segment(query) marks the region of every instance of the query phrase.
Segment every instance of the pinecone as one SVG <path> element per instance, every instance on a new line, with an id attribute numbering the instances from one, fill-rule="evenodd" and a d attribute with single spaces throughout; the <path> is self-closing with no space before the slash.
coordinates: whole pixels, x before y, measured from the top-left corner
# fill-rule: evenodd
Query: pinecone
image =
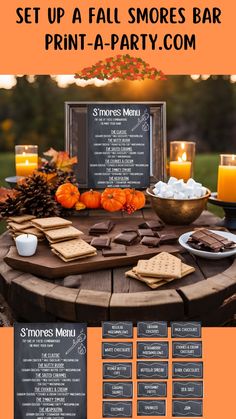
<path id="1" fill-rule="evenodd" d="M 58 215 L 60 214 L 60 209 L 54 198 L 54 194 L 51 187 L 47 182 L 44 177 L 38 174 L 34 174 L 30 177 L 26 178 L 22 184 L 18 184 L 16 188 L 17 192 L 17 196 L 14 198 L 8 198 L 5 203 L 0 205 L 0 213 L 2 217 L 7 217 L 12 215 L 31 214 L 37 217 L 48 217 Z"/>
<path id="2" fill-rule="evenodd" d="M 57 170 L 55 163 L 50 162 L 46 161 L 43 161 L 40 168 L 39 167 L 38 171 L 46 174 L 50 174 L 58 171 Z"/>

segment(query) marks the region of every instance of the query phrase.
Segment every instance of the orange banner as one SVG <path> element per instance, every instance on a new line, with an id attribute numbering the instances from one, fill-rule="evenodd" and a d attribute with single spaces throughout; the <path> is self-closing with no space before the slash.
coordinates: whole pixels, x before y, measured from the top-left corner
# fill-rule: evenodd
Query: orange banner
<path id="1" fill-rule="evenodd" d="M 235 359 L 236 345 L 235 335 L 236 333 L 236 328 L 202 328 L 204 375 L 203 373 L 204 390 L 203 419 L 220 419 L 224 418 L 231 419 L 235 419 L 235 387 L 236 365 Z M 88 383 L 87 393 L 88 419 L 102 419 L 102 365 L 101 352 L 102 328 L 88 328 L 88 369 L 87 373 Z M 13 419 L 13 328 L 4 328 L 0 330 L 0 417 L 6 419 Z M 167 404 L 167 412 L 166 419 L 172 418 L 171 405 L 171 360 L 169 366 L 170 372 L 168 381 Z M 133 419 L 137 419 L 136 409 L 134 407 Z M 135 388 L 137 380 L 134 376 L 133 378 Z M 136 391 L 133 400 L 135 406 L 136 396 Z M 132 362 L 135 371 L 135 358 Z"/>
<path id="2" fill-rule="evenodd" d="M 234 74 L 236 69 L 236 60 L 234 52 L 236 3 L 229 0 L 200 0 L 196 2 L 186 0 L 170 1 L 141 0 L 137 2 L 129 0 L 102 0 L 84 1 L 44 0 L 26 1 L 12 0 L 8 2 L 2 1 L 0 7 L 0 47 L 1 55 L 0 74 L 72 74 L 105 58 L 119 54 L 129 54 L 134 57 L 144 59 L 148 64 L 167 74 Z"/>

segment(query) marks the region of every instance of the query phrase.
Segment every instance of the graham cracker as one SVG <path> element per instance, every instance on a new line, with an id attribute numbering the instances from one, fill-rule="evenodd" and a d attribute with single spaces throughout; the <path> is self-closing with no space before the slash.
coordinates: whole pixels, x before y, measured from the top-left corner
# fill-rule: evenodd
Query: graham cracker
<path id="1" fill-rule="evenodd" d="M 137 266 L 137 272 L 139 275 L 151 277 L 164 278 L 162 279 L 169 278 L 181 278 L 181 260 L 170 254 L 166 252 L 162 252 L 153 259 L 145 260 L 139 260 Z"/>
<path id="2" fill-rule="evenodd" d="M 12 216 L 8 217 L 8 220 L 6 221 L 14 222 L 19 224 L 23 223 L 27 221 L 30 221 L 36 218 L 35 216 L 31 215 L 21 215 L 19 216 Z"/>
<path id="3" fill-rule="evenodd" d="M 54 230 L 52 229 L 62 228 L 71 225 L 72 223 L 71 221 L 64 219 L 60 217 L 49 217 L 45 218 L 40 218 L 32 220 L 32 224 L 37 228 L 43 231 Z"/>
<path id="4" fill-rule="evenodd" d="M 74 240 L 63 241 L 65 242 L 56 243 L 51 245 L 51 248 L 59 254 L 66 260 L 71 260 L 82 257 L 87 255 L 91 255 L 96 254 L 96 248 L 88 244 L 88 243 L 81 239 L 72 239 Z"/>
<path id="5" fill-rule="evenodd" d="M 32 224 L 29 222 L 23 222 L 19 224 L 14 222 L 8 222 L 8 227 L 13 230 L 16 231 L 22 231 L 24 230 L 32 227 Z"/>
<path id="6" fill-rule="evenodd" d="M 147 284 L 150 288 L 155 289 L 156 289 L 165 284 L 167 282 L 161 279 L 158 281 L 156 281 L 156 278 L 152 280 L 151 279 L 149 280 L 146 278 L 142 277 L 137 274 L 132 270 L 128 271 L 124 274 L 128 277 L 132 277 L 130 278 L 136 279 Z"/>
<path id="7" fill-rule="evenodd" d="M 81 256 L 79 258 L 79 256 L 72 258 L 64 258 L 60 253 L 53 249 L 51 249 L 52 253 L 53 253 L 65 262 L 70 262 L 85 258 L 97 255 L 97 252 L 95 252 Z"/>
<path id="8" fill-rule="evenodd" d="M 58 229 L 49 230 L 45 232 L 46 237 L 50 243 L 54 243 L 61 242 L 80 237 L 82 234 L 83 236 L 83 232 L 79 230 L 72 226 L 67 226 L 69 227 L 66 227 Z"/>

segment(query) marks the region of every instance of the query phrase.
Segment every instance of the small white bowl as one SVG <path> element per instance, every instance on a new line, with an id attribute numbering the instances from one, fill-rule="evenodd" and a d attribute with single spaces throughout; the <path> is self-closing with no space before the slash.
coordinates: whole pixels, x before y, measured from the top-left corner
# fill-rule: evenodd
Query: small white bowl
<path id="1" fill-rule="evenodd" d="M 195 249 L 190 246 L 187 242 L 189 238 L 194 231 L 193 231 L 182 234 L 179 238 L 179 244 L 183 247 L 190 252 L 190 253 L 203 258 L 212 259 L 221 259 L 236 255 L 236 248 L 234 248 L 230 250 L 222 252 L 211 252 Z M 222 231 L 214 230 L 210 230 L 211 232 L 216 233 L 223 237 L 228 239 L 236 243 L 236 235 L 235 235 L 231 233 Z"/>

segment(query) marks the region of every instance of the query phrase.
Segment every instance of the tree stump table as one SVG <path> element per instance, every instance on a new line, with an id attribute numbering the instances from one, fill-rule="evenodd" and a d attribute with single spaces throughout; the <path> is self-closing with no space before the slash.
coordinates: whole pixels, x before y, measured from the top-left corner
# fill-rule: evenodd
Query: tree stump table
<path id="1" fill-rule="evenodd" d="M 15 314 L 17 319 L 32 322 L 67 321 L 76 322 L 86 322 L 91 326 L 99 326 L 103 320 L 130 320 L 135 323 L 141 320 L 164 320 L 168 321 L 181 320 L 200 320 L 204 326 L 216 326 L 225 324 L 231 320 L 236 312 L 236 259 L 210 260 L 194 257 L 182 249 L 180 256 L 183 261 L 195 267 L 195 272 L 188 276 L 165 285 L 156 290 L 152 290 L 145 284 L 139 281 L 125 277 L 125 272 L 132 267 L 126 266 L 105 269 L 54 280 L 47 280 L 29 273 L 25 273 L 16 270 L 7 265 L 4 259 L 14 242 L 6 231 L 0 238 L 0 291 L 8 302 Z M 73 218 L 73 224 L 79 228 L 88 223 L 92 224 L 101 219 L 111 217 L 118 223 L 128 225 L 131 218 L 136 217 L 138 224 L 145 220 L 157 218 L 152 209 L 145 209 L 130 216 L 122 214 L 108 214 L 98 210 L 88 212 L 83 216 Z M 165 231 L 174 231 L 179 235 L 194 228 L 202 226 L 215 228 L 219 219 L 206 210 L 192 226 L 166 226 Z M 64 286 L 75 281 L 77 288 Z"/>

